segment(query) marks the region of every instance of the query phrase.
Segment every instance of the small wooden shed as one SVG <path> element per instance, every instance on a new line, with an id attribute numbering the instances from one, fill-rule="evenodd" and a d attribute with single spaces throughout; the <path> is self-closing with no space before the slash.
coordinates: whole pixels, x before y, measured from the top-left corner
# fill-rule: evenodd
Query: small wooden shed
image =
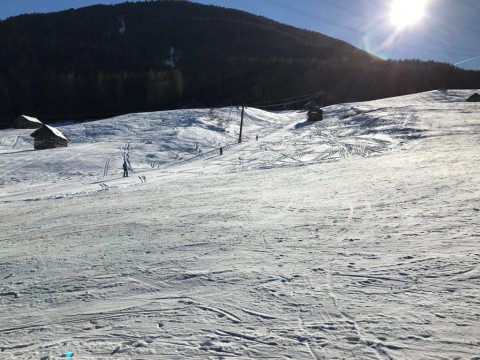
<path id="1" fill-rule="evenodd" d="M 321 107 L 316 106 L 312 106 L 308 112 L 307 113 L 307 117 L 309 121 L 319 121 L 323 120 L 323 110 L 319 108 Z"/>
<path id="2" fill-rule="evenodd" d="M 14 119 L 14 121 L 16 128 L 21 129 L 37 129 L 41 127 L 42 126 L 42 122 L 36 118 L 24 115 L 21 115 Z"/>
<path id="3" fill-rule="evenodd" d="M 480 94 L 476 93 L 475 93 L 469 97 L 466 101 L 469 102 L 480 102 Z"/>
<path id="4" fill-rule="evenodd" d="M 68 139 L 61 131 L 55 128 L 45 124 L 43 124 L 40 128 L 33 132 L 30 136 L 34 137 L 34 149 L 45 149 L 59 147 L 67 147 Z"/>

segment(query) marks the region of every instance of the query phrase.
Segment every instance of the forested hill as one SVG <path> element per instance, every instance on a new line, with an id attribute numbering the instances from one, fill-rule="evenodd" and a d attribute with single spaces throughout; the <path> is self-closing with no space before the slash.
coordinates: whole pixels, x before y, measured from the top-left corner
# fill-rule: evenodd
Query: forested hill
<path id="1" fill-rule="evenodd" d="M 479 88 L 480 72 L 465 71 L 446 64 L 415 61 L 383 61 L 344 42 L 314 32 L 298 29 L 240 11 L 196 4 L 185 1 L 153 1 L 114 5 L 100 5 L 49 14 L 23 15 L 0 21 L 0 117 L 4 123 L 21 112 L 42 118 L 92 118 L 122 113 L 184 107 L 217 106 L 288 98 L 321 90 L 328 90 L 327 103 L 380 98 L 443 87 L 448 88 Z"/>

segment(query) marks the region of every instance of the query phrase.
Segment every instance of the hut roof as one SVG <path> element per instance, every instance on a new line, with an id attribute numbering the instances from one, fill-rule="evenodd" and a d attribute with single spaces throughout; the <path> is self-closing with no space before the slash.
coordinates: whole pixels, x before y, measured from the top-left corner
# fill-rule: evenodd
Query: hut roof
<path id="1" fill-rule="evenodd" d="M 480 102 L 480 94 L 476 93 L 475 93 L 469 97 L 466 101 L 469 102 Z"/>
<path id="2" fill-rule="evenodd" d="M 50 132 L 56 136 L 64 139 L 68 141 L 68 138 L 59 130 L 58 129 L 48 125 L 44 124 L 40 128 L 33 132 L 30 136 L 34 137 L 40 132 L 46 131 L 45 130 L 45 129 Z"/>
<path id="3" fill-rule="evenodd" d="M 25 115 L 20 115 L 20 117 L 22 117 L 31 122 L 38 123 L 38 124 L 42 124 L 42 122 L 36 118 Z"/>

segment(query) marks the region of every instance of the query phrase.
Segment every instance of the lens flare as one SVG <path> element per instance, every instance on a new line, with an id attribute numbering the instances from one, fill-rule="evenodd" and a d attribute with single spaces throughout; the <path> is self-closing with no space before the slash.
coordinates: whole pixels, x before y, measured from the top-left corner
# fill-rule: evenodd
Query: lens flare
<path id="1" fill-rule="evenodd" d="M 413 25 L 418 22 L 424 17 L 425 13 L 425 8 L 428 0 L 393 0 L 390 11 L 390 19 L 393 25 L 398 29 L 403 29 L 409 26 Z"/>

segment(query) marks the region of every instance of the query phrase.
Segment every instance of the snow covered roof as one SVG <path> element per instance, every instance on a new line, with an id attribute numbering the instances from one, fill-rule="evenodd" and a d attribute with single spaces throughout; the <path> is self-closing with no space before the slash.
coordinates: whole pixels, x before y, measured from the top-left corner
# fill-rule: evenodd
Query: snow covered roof
<path id="1" fill-rule="evenodd" d="M 42 124 L 42 122 L 36 118 L 25 115 L 19 115 L 22 117 L 31 122 L 33 122 L 37 123 Z"/>
<path id="2" fill-rule="evenodd" d="M 42 130 L 44 127 L 54 134 L 56 136 L 64 139 L 68 141 L 68 138 L 59 130 L 58 129 L 48 125 L 44 124 L 43 125 L 43 126 L 35 131 L 30 135 L 33 137 L 35 137 L 38 132 L 42 131 Z"/>
<path id="3" fill-rule="evenodd" d="M 45 124 L 43 125 L 45 126 L 50 130 L 57 136 L 62 138 L 68 141 L 68 138 L 59 130 L 58 129 Z"/>

